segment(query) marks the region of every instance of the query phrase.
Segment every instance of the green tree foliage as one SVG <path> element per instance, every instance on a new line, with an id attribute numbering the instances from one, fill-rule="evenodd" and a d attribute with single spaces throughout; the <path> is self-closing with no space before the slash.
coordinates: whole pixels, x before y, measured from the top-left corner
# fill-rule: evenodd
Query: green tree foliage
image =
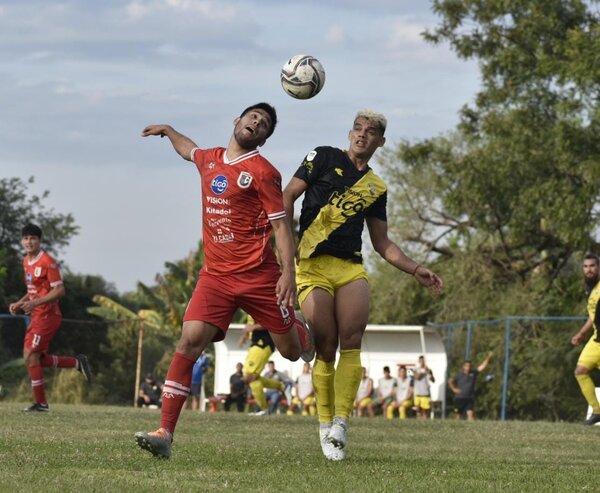
<path id="1" fill-rule="evenodd" d="M 473 320 L 518 315 L 584 315 L 584 293 L 579 262 L 584 251 L 599 251 L 598 231 L 600 188 L 600 73 L 597 66 L 600 49 L 600 19 L 594 1 L 565 0 L 496 2 L 480 0 L 435 0 L 432 8 L 440 17 L 439 25 L 423 35 L 433 44 L 448 43 L 460 58 L 478 60 L 482 85 L 472 104 L 462 107 L 457 128 L 447 134 L 415 142 L 404 141 L 383 153 L 380 162 L 389 187 L 389 234 L 412 255 L 432 265 L 445 281 L 444 295 L 433 300 L 414 281 L 375 261 L 371 283 L 373 291 L 372 321 L 380 323 Z M 516 327 L 512 341 L 510 416 L 551 419 L 580 417 L 584 406 L 572 373 L 578 350 L 568 344 L 575 327 L 559 329 L 533 323 Z M 497 417 L 500 382 L 496 380 L 481 388 L 487 415 Z M 503 346 L 502 326 L 497 330 L 480 330 L 477 334 L 482 351 Z M 451 361 L 451 369 L 460 368 L 460 356 Z M 581 407 L 573 411 L 574 402 Z"/>

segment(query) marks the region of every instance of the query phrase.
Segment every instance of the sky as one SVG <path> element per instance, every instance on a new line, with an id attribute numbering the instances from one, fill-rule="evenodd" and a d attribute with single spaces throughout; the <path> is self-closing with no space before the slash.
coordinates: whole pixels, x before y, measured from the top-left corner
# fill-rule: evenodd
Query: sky
<path id="1" fill-rule="evenodd" d="M 387 148 L 405 140 L 415 141 L 446 133 L 456 126 L 461 106 L 472 103 L 481 83 L 476 62 L 459 60 L 447 45 L 430 45 L 420 34 L 440 22 L 426 0 L 319 0 L 142 0 L 64 1 L 0 0 L 0 177 L 36 178 L 28 190 L 33 194 L 51 192 L 44 204 L 58 213 L 72 213 L 80 231 L 59 254 L 59 260 L 74 273 L 100 275 L 122 292 L 134 290 L 139 281 L 152 285 L 157 274 L 164 271 L 164 263 L 185 258 L 201 239 L 200 181 L 194 165 L 178 157 L 166 139 L 140 137 L 147 124 L 168 123 L 202 147 L 226 146 L 233 130 L 233 120 L 246 107 L 262 100 L 273 104 L 278 112 L 279 126 L 260 152 L 282 172 L 284 187 L 308 151 L 320 145 L 347 147 L 347 135 L 357 110 L 368 108 L 384 113 L 387 118 Z M 326 83 L 320 94 L 309 100 L 294 100 L 282 90 L 278 76 L 285 61 L 295 54 L 311 54 L 320 60 L 326 71 Z"/>

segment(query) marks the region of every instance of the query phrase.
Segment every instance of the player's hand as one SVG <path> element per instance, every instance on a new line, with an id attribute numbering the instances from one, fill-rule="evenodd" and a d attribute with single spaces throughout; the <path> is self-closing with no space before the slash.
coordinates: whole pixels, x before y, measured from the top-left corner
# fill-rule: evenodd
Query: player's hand
<path id="1" fill-rule="evenodd" d="M 12 315 L 16 315 L 19 310 L 21 310 L 21 304 L 20 302 L 16 302 L 9 305 L 9 313 Z"/>
<path id="2" fill-rule="evenodd" d="M 295 273 L 293 270 L 290 272 L 283 271 L 277 283 L 276 288 L 277 303 L 282 306 L 288 307 L 289 305 L 294 306 L 296 302 L 296 290 Z"/>
<path id="3" fill-rule="evenodd" d="M 572 337 L 571 342 L 573 345 L 577 346 L 581 344 L 583 337 L 580 333 L 577 333 L 576 335 Z"/>
<path id="4" fill-rule="evenodd" d="M 169 125 L 159 124 L 157 125 L 150 125 L 144 128 L 142 132 L 142 137 L 152 136 L 156 136 L 160 135 L 161 137 L 165 137 L 166 132 L 170 127 Z"/>
<path id="5" fill-rule="evenodd" d="M 417 269 L 414 275 L 415 279 L 422 285 L 428 288 L 432 293 L 436 294 L 436 295 L 440 293 L 443 287 L 443 283 L 440 277 L 425 267 L 420 265 Z"/>
<path id="6" fill-rule="evenodd" d="M 24 312 L 26 314 L 30 314 L 39 304 L 37 300 L 28 300 L 30 301 L 26 301 L 21 304 L 21 308 Z"/>

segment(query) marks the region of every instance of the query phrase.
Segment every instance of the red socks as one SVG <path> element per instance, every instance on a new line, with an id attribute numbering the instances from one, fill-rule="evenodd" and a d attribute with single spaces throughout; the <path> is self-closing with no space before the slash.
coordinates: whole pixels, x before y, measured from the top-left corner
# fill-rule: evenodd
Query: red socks
<path id="1" fill-rule="evenodd" d="M 67 368 L 75 368 L 77 365 L 77 359 L 74 357 L 63 356 L 49 355 L 44 354 L 40 359 L 40 363 L 42 367 Z"/>
<path id="2" fill-rule="evenodd" d="M 43 368 L 38 365 L 34 366 L 28 366 L 28 372 L 31 378 L 32 388 L 33 392 L 36 403 L 41 404 L 47 404 L 45 393 L 45 388 L 43 376 Z"/>
<path id="3" fill-rule="evenodd" d="M 161 418 L 160 427 L 169 431 L 173 434 L 182 408 L 186 401 L 190 391 L 192 371 L 195 360 L 181 353 L 176 352 L 171 362 L 163 388 Z"/>

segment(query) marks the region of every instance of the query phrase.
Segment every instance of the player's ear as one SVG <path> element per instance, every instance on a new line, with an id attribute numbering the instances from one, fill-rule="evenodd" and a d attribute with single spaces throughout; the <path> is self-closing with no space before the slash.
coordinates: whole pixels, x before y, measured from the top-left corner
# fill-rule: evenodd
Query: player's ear
<path id="1" fill-rule="evenodd" d="M 238 124 L 237 123 L 241 120 L 241 117 L 237 117 L 233 120 L 234 126 Z"/>
<path id="2" fill-rule="evenodd" d="M 386 139 L 384 136 L 381 136 L 380 142 L 378 147 L 383 147 L 385 145 Z"/>
<path id="3" fill-rule="evenodd" d="M 267 139 L 266 138 L 262 140 L 257 146 L 257 147 L 261 147 L 266 143 Z"/>

